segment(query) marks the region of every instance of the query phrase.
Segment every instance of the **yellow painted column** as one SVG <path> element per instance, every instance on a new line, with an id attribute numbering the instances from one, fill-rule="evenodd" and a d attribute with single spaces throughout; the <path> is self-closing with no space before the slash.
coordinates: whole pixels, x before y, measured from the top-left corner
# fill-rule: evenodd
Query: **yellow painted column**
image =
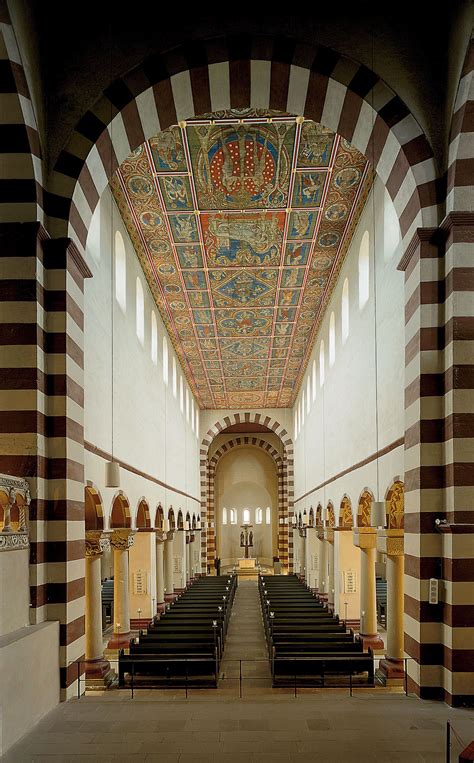
<path id="1" fill-rule="evenodd" d="M 112 530 L 111 543 L 114 554 L 114 628 L 113 635 L 108 644 L 109 648 L 120 648 L 128 644 L 130 637 L 130 616 L 129 593 L 129 549 L 134 543 L 135 531 L 127 528 Z"/>
<path id="2" fill-rule="evenodd" d="M 165 601 L 171 601 L 174 597 L 174 548 L 173 533 L 171 530 L 167 535 L 164 545 L 164 572 L 165 594 Z"/>
<path id="3" fill-rule="evenodd" d="M 387 602 L 387 638 L 386 659 L 381 661 L 380 669 L 387 679 L 398 679 L 399 683 L 404 675 L 404 587 L 404 529 L 388 529 L 379 531 L 377 541 L 377 548 L 386 554 Z"/>
<path id="4" fill-rule="evenodd" d="M 166 534 L 160 530 L 156 530 L 156 535 L 156 612 L 158 613 L 163 611 L 165 607 L 165 583 L 164 560 L 164 549 Z"/>
<path id="5" fill-rule="evenodd" d="M 383 649 L 384 643 L 377 631 L 376 588 L 376 548 L 377 530 L 372 527 L 361 527 L 353 529 L 354 544 L 361 549 L 360 570 L 360 636 L 363 640 L 365 648 L 370 647 L 378 651 Z"/>

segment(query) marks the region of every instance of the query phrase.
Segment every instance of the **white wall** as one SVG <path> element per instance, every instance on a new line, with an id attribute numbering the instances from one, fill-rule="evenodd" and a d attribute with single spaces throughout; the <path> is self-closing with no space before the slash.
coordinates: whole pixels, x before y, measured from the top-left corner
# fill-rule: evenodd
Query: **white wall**
<path id="1" fill-rule="evenodd" d="M 324 506 L 332 499 L 337 515 L 344 492 L 348 494 L 355 512 L 359 496 L 365 486 L 377 493 L 377 461 L 372 462 L 333 481 L 324 488 L 314 489 L 318 485 L 360 462 L 402 437 L 404 433 L 404 275 L 396 269 L 401 255 L 397 224 L 393 214 L 393 207 L 381 183 L 376 180 L 374 204 L 371 194 L 361 216 L 318 335 L 302 386 L 292 413 L 292 430 L 295 441 L 295 499 L 310 491 L 309 495 L 295 503 L 295 510 L 300 511 L 319 502 Z M 403 474 L 403 446 L 401 445 L 379 459 L 379 490 L 382 499 L 394 476 Z M 358 262 L 360 244 L 367 229 L 370 241 L 370 297 L 364 307 L 359 309 Z M 343 345 L 341 337 L 341 303 L 343 284 L 346 277 L 349 281 L 349 336 Z M 330 315 L 333 310 L 335 315 L 335 364 L 330 367 L 328 355 Z M 316 396 L 314 401 L 311 377 L 310 411 L 307 413 L 307 376 L 312 374 L 313 360 L 317 361 Z M 303 390 L 305 394 L 304 421 L 296 438 L 294 430 L 294 413 L 300 406 Z M 324 342 L 325 367 L 324 384 L 320 384 L 319 354 L 321 338 Z M 376 406 L 375 363 L 377 356 L 378 437 L 375 416 Z M 374 237 L 372 216 L 375 207 L 375 231 L 376 277 L 374 283 Z M 376 312 L 376 344 L 374 329 L 375 308 Z M 376 281 L 376 302 L 374 297 Z"/>
<path id="2" fill-rule="evenodd" d="M 182 376 L 185 390 L 187 386 L 181 367 L 177 361 L 178 381 L 176 398 L 172 390 L 172 371 L 174 351 L 145 278 L 140 264 L 116 206 L 107 190 L 94 213 L 87 244 L 87 262 L 94 275 L 85 285 L 85 441 L 107 453 L 112 452 L 112 372 L 111 257 L 115 244 L 115 232 L 120 230 L 125 245 L 126 259 L 126 308 L 125 313 L 113 295 L 114 336 L 113 349 L 113 389 L 114 415 L 113 456 L 137 470 L 198 499 L 199 495 L 199 441 L 190 421 L 186 421 L 186 412 L 180 412 L 179 377 Z M 153 521 L 157 503 L 192 512 L 199 513 L 199 502 L 122 467 L 120 486 L 130 502 L 133 521 L 140 498 L 145 497 L 150 506 Z M 103 500 L 107 517 L 116 491 L 104 487 L 104 458 L 86 449 L 85 458 L 85 478 L 96 486 Z M 145 329 L 143 346 L 136 333 L 136 280 L 138 276 L 143 286 Z M 158 332 L 158 363 L 154 364 L 151 357 L 151 311 L 156 313 Z M 163 382 L 162 340 L 166 333 L 169 357 L 168 386 Z"/>

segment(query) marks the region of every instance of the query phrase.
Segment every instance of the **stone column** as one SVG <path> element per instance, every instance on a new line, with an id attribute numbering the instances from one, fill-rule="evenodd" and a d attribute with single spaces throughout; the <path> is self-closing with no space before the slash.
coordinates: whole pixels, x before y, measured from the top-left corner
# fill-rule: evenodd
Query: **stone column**
<path id="1" fill-rule="evenodd" d="M 101 558 L 103 551 L 110 549 L 110 539 L 99 531 L 86 531 L 85 589 L 85 662 L 86 685 L 87 689 L 96 688 L 102 688 L 109 685 L 113 679 L 113 674 L 111 670 L 109 661 L 104 658 L 104 651 L 102 633 L 101 573 Z"/>
<path id="2" fill-rule="evenodd" d="M 174 543 L 173 538 L 174 534 L 171 530 L 167 535 L 164 545 L 164 572 L 165 594 L 165 602 L 170 602 L 175 598 L 174 591 Z"/>
<path id="3" fill-rule="evenodd" d="M 334 592 L 335 585 L 334 574 L 334 528 L 325 528 L 324 534 L 327 557 L 327 562 L 326 566 L 327 570 L 326 581 L 326 585 L 328 608 L 332 611 L 334 611 L 335 590 Z"/>
<path id="4" fill-rule="evenodd" d="M 126 528 L 112 530 L 111 543 L 114 553 L 114 630 L 113 635 L 108 644 L 108 648 L 117 649 L 128 645 L 130 638 L 129 578 L 129 558 L 128 551 L 134 541 L 135 531 Z"/>
<path id="5" fill-rule="evenodd" d="M 166 533 L 158 529 L 156 532 L 156 612 L 161 614 L 165 609 L 165 580 L 164 557 L 164 549 L 166 538 Z"/>
<path id="6" fill-rule="evenodd" d="M 186 531 L 183 529 L 178 529 L 175 536 L 173 543 L 174 557 L 177 558 L 180 565 L 181 570 L 174 574 L 174 590 L 178 593 L 180 593 L 186 589 L 186 564 L 187 560 L 186 555 Z"/>
<path id="7" fill-rule="evenodd" d="M 387 601 L 387 635 L 386 658 L 380 662 L 379 668 L 384 675 L 387 683 L 402 683 L 404 675 L 404 548 L 404 529 L 388 529 L 378 531 L 377 542 L 377 549 L 386 555 Z"/>
<path id="8" fill-rule="evenodd" d="M 186 585 L 190 584 L 192 576 L 191 563 L 191 535 L 187 530 L 186 535 L 186 575 L 185 577 L 186 581 Z"/>
<path id="9" fill-rule="evenodd" d="M 327 600 L 327 545 L 324 539 L 324 529 L 321 527 L 317 527 L 317 533 L 319 542 L 318 547 L 319 566 L 318 573 L 318 591 L 320 598 Z"/>
<path id="10" fill-rule="evenodd" d="M 377 631 L 376 600 L 376 574 L 375 570 L 376 554 L 376 529 L 372 527 L 360 527 L 353 530 L 354 544 L 361 549 L 360 600 L 361 619 L 359 636 L 363 641 L 364 649 L 371 648 L 378 651 L 384 649 L 384 643 Z"/>

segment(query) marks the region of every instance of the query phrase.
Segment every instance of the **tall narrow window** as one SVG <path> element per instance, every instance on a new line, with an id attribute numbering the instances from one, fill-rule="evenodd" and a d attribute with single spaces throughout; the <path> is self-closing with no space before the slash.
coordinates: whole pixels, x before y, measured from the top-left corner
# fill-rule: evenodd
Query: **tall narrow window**
<path id="1" fill-rule="evenodd" d="M 115 296 L 117 301 L 124 312 L 126 311 L 126 260 L 125 247 L 122 235 L 120 231 L 116 231 L 115 236 Z"/>
<path id="2" fill-rule="evenodd" d="M 224 507 L 222 510 L 222 524 L 225 525 L 227 524 L 227 509 Z"/>
<path id="3" fill-rule="evenodd" d="M 237 513 L 235 508 L 231 508 L 230 511 L 230 524 L 237 524 Z"/>
<path id="4" fill-rule="evenodd" d="M 189 391 L 187 387 L 186 390 L 185 398 L 186 402 L 186 421 L 189 422 L 190 401 L 189 398 Z"/>
<path id="5" fill-rule="evenodd" d="M 250 522 L 250 512 L 248 509 L 244 509 L 243 512 L 243 523 L 246 524 L 246 523 L 249 524 Z"/>
<path id="6" fill-rule="evenodd" d="M 191 421 L 192 431 L 194 432 L 195 423 L 194 416 L 194 400 L 191 396 Z"/>
<path id="7" fill-rule="evenodd" d="M 158 358 L 158 339 L 157 324 L 156 315 L 153 310 L 151 313 L 151 358 L 153 363 L 157 366 Z"/>
<path id="8" fill-rule="evenodd" d="M 298 431 L 298 421 L 297 410 L 295 410 L 294 417 L 294 436 L 295 440 L 297 439 Z"/>
<path id="9" fill-rule="evenodd" d="M 181 375 L 180 377 L 180 396 L 179 394 L 180 400 L 180 409 L 183 414 L 184 411 L 184 392 L 183 379 Z"/>
<path id="10" fill-rule="evenodd" d="M 176 399 L 177 395 L 177 368 L 175 356 L 173 354 L 172 361 L 172 389 L 173 395 Z"/>
<path id="11" fill-rule="evenodd" d="M 313 402 L 314 402 L 316 398 L 317 376 L 316 365 L 316 361 L 314 358 L 313 362 L 312 371 L 312 394 Z"/>
<path id="12" fill-rule="evenodd" d="M 306 396 L 307 410 L 307 414 L 311 413 L 310 412 L 311 400 L 310 392 L 311 388 L 310 377 L 308 373 L 307 382 Z"/>
<path id="13" fill-rule="evenodd" d="M 144 299 L 143 286 L 138 276 L 136 282 L 136 333 L 138 338 L 142 345 L 144 344 Z"/>
<path id="14" fill-rule="evenodd" d="M 335 316 L 334 312 L 331 312 L 329 324 L 329 366 L 334 366 L 336 349 L 335 344 Z"/>
<path id="15" fill-rule="evenodd" d="M 259 506 L 255 511 L 255 523 L 258 524 L 262 524 L 262 515 L 263 513 L 261 508 Z"/>
<path id="16" fill-rule="evenodd" d="M 163 380 L 166 386 L 168 384 L 168 345 L 167 340 L 165 336 L 163 336 L 162 346 L 163 374 Z"/>
<path id="17" fill-rule="evenodd" d="M 272 508 L 268 507 L 266 509 L 266 524 L 269 525 L 271 524 L 271 509 Z"/>
<path id="18" fill-rule="evenodd" d="M 359 259 L 358 263 L 359 273 L 359 308 L 362 309 L 369 299 L 369 280 L 370 276 L 369 263 L 369 251 L 370 247 L 369 232 L 365 231 L 362 238 L 359 251 Z"/>
<path id="19" fill-rule="evenodd" d="M 199 409 L 196 403 L 195 423 L 196 435 L 197 438 L 199 438 Z"/>
<path id="20" fill-rule="evenodd" d="M 301 417 L 302 425 L 304 425 L 305 417 L 305 392 L 303 389 L 302 393 L 301 402 Z"/>
<path id="21" fill-rule="evenodd" d="M 345 343 L 349 335 L 349 283 L 347 277 L 343 284 L 342 294 L 341 309 L 341 335 L 342 343 Z"/>
<path id="22" fill-rule="evenodd" d="M 320 346 L 319 357 L 319 366 L 320 386 L 324 385 L 325 371 L 325 365 L 324 344 L 324 340 L 321 340 Z"/>

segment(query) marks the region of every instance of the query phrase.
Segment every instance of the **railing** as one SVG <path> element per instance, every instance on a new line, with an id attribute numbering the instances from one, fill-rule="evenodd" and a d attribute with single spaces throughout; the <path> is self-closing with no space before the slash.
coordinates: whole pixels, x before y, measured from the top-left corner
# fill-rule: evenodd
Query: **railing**
<path id="1" fill-rule="evenodd" d="M 192 667 L 202 663 L 210 664 L 209 658 L 172 658 L 173 665 L 180 663 L 184 666 L 183 675 L 154 682 L 152 676 L 145 682 L 137 674 L 135 666 L 144 661 L 128 656 L 127 661 L 129 680 L 128 685 L 123 687 L 115 686 L 104 693 L 119 691 L 130 691 L 132 699 L 136 692 L 142 690 L 153 691 L 158 698 L 162 689 L 166 695 L 171 688 L 177 693 L 177 698 L 187 698 L 201 695 L 203 688 L 208 688 L 211 694 L 215 693 L 217 701 L 221 698 L 223 693 L 234 690 L 231 697 L 241 699 L 254 695 L 255 684 L 261 682 L 260 686 L 269 696 L 287 694 L 297 697 L 316 690 L 333 691 L 346 690 L 349 697 L 365 695 L 372 696 L 413 696 L 408 692 L 407 671 L 407 661 L 416 661 L 412 658 L 405 658 L 405 675 L 404 686 L 384 687 L 375 680 L 369 681 L 356 670 L 342 673 L 336 673 L 330 669 L 325 670 L 315 679 L 302 686 L 295 669 L 294 676 L 289 673 L 291 680 L 283 686 L 273 687 L 269 660 L 224 659 L 212 674 L 215 679 L 215 687 L 194 682 Z M 77 668 L 77 696 L 79 700 L 86 693 L 97 695 L 97 689 L 87 690 L 87 678 L 84 673 L 85 661 L 75 661 Z M 118 674 L 119 659 L 112 659 L 108 661 Z M 163 659 L 154 659 L 151 654 L 147 664 L 157 663 L 163 664 Z M 298 662 L 298 658 L 287 658 L 288 662 Z M 377 657 L 373 659 L 377 663 L 384 657 Z"/>

